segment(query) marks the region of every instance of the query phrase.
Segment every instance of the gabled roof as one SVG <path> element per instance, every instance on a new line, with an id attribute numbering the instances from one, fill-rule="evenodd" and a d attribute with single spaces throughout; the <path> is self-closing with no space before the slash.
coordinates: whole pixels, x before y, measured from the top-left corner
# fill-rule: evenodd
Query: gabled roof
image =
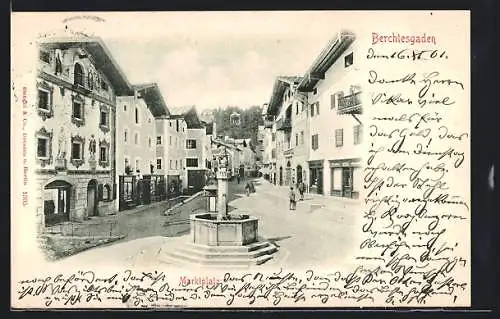
<path id="1" fill-rule="evenodd" d="M 182 116 L 187 124 L 187 128 L 190 129 L 199 129 L 203 128 L 203 124 L 198 115 L 195 106 L 186 106 L 182 107 L 174 107 L 170 109 L 171 114 L 175 116 Z"/>
<path id="2" fill-rule="evenodd" d="M 212 139 L 211 143 L 219 146 L 223 146 L 227 148 L 239 151 L 243 151 L 240 148 L 232 144 L 227 143 L 218 139 Z"/>
<path id="3" fill-rule="evenodd" d="M 334 38 L 330 40 L 328 44 L 322 51 L 310 67 L 300 82 L 298 89 L 303 92 L 311 92 L 320 79 L 324 79 L 326 73 L 329 69 L 345 51 L 355 39 L 355 35 L 349 31 L 343 30 L 337 34 Z"/>
<path id="4" fill-rule="evenodd" d="M 287 88 L 291 87 L 294 85 L 298 85 L 302 79 L 302 77 L 296 76 L 278 76 L 275 81 L 271 97 L 267 107 L 266 113 L 269 115 L 277 115 L 282 102 L 283 96 Z"/>
<path id="5" fill-rule="evenodd" d="M 111 83 L 117 96 L 128 96 L 133 94 L 133 90 L 124 73 L 112 56 L 109 50 L 100 37 L 78 36 L 70 37 L 48 38 L 40 41 L 40 47 L 55 49 L 81 48 L 90 53 L 97 68 L 102 71 Z"/>
<path id="6" fill-rule="evenodd" d="M 133 88 L 139 93 L 146 103 L 151 112 L 155 118 L 163 116 L 167 116 L 171 114 L 170 113 L 165 102 L 157 84 L 155 83 L 148 84 L 133 85 Z"/>

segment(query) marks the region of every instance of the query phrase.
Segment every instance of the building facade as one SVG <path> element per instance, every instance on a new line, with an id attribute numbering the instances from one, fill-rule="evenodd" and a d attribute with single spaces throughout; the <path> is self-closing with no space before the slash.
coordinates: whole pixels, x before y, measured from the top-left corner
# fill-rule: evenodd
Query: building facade
<path id="1" fill-rule="evenodd" d="M 166 199 L 166 190 L 164 174 L 157 174 L 156 141 L 156 122 L 155 117 L 167 116 L 169 112 L 156 84 L 133 85 L 134 95 L 117 98 L 117 139 L 116 170 L 119 199 L 116 204 L 118 209 L 122 210 L 142 204 L 148 204 L 152 202 Z"/>
<path id="2" fill-rule="evenodd" d="M 130 95 L 132 90 L 125 76 L 113 59 L 103 42 L 99 38 L 65 39 L 49 40 L 40 44 L 37 72 L 37 101 L 35 105 L 36 123 L 35 141 L 36 145 L 36 176 L 38 188 L 37 211 L 41 226 L 48 226 L 67 221 L 82 221 L 89 218 L 108 215 L 115 212 L 116 189 L 116 165 L 114 156 L 116 147 L 116 96 Z"/>
<path id="3" fill-rule="evenodd" d="M 185 146 L 187 135 L 187 125 L 182 116 L 171 114 L 156 118 L 156 135 L 155 139 L 156 149 L 156 173 L 165 176 L 167 187 L 168 196 L 171 197 L 183 194 L 185 186 L 184 171 Z"/>
<path id="4" fill-rule="evenodd" d="M 274 145 L 276 163 L 272 170 L 277 185 L 284 186 L 296 185 L 298 181 L 303 179 L 303 171 L 305 155 L 303 144 L 301 144 L 300 134 L 306 134 L 305 129 L 306 123 L 303 108 L 305 95 L 296 90 L 301 78 L 296 76 L 280 76 L 275 81 L 271 98 L 267 107 L 266 120 L 274 119 L 271 130 L 271 141 Z"/>
<path id="5" fill-rule="evenodd" d="M 362 123 L 359 116 L 362 112 L 359 81 L 361 77 L 357 60 L 361 60 L 360 54 L 357 48 L 354 35 L 349 32 L 340 32 L 328 45 L 314 62 L 298 86 L 298 90 L 307 94 L 308 106 L 308 125 L 309 155 L 308 161 L 309 179 L 308 184 L 311 191 L 320 194 L 352 198 L 358 198 L 361 185 L 361 163 Z"/>

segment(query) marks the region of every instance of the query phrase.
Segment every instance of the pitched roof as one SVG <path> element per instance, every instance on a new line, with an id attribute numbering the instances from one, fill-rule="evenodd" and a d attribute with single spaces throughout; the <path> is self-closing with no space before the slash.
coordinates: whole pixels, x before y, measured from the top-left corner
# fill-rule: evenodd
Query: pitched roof
<path id="1" fill-rule="evenodd" d="M 182 116 L 187 124 L 187 128 L 190 129 L 198 129 L 203 128 L 203 124 L 199 117 L 195 106 L 185 106 L 181 107 L 174 107 L 170 109 L 172 115 L 177 116 Z"/>
<path id="2" fill-rule="evenodd" d="M 277 115 L 279 111 L 283 97 L 283 95 L 286 89 L 294 85 L 298 85 L 302 79 L 302 77 L 296 76 L 278 76 L 275 81 L 271 97 L 269 102 L 267 106 L 267 110 L 266 111 L 268 115 Z"/>
<path id="3" fill-rule="evenodd" d="M 329 42 L 312 64 L 300 82 L 298 89 L 303 92 L 311 92 L 313 89 L 320 79 L 324 79 L 325 74 L 355 39 L 355 35 L 351 31 L 342 30 L 332 39 Z"/>
<path id="4" fill-rule="evenodd" d="M 101 38 L 97 37 L 83 36 L 67 36 L 63 37 L 57 37 L 44 39 L 39 42 L 41 47 L 58 49 L 76 48 L 82 48 L 86 51 L 89 52 L 97 68 L 102 71 L 111 83 L 117 96 L 128 96 L 133 94 L 133 90 L 124 73 L 112 56 L 109 50 L 104 43 Z"/>
<path id="5" fill-rule="evenodd" d="M 155 83 L 151 83 L 149 84 L 145 84 L 133 85 L 133 88 L 139 92 L 141 96 L 145 101 L 148 107 L 151 111 L 154 117 L 156 118 L 158 117 L 170 115 L 170 113 L 161 93 L 157 84 Z"/>

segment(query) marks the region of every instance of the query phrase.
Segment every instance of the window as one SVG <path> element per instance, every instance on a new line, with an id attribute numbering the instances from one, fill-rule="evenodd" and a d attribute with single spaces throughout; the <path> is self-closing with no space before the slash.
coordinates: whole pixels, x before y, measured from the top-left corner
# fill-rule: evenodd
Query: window
<path id="1" fill-rule="evenodd" d="M 320 113 L 319 108 L 320 110 L 320 102 L 318 102 L 320 101 L 316 102 L 316 112 L 318 116 Z"/>
<path id="2" fill-rule="evenodd" d="M 137 106 L 135 109 L 135 123 L 138 124 L 139 124 L 139 112 Z"/>
<path id="3" fill-rule="evenodd" d="M 275 133 L 272 133 L 272 141 L 275 141 L 276 136 Z"/>
<path id="4" fill-rule="evenodd" d="M 82 144 L 81 142 L 74 141 L 72 142 L 71 155 L 71 159 L 74 159 L 79 160 L 83 159 Z"/>
<path id="5" fill-rule="evenodd" d="M 351 52 L 351 53 L 345 56 L 344 58 L 345 66 L 346 68 L 352 65 L 353 63 L 353 52 Z"/>
<path id="6" fill-rule="evenodd" d="M 312 139 L 311 143 L 312 145 L 312 149 L 315 150 L 319 148 L 319 138 L 318 134 L 314 134 L 316 135 L 312 135 Z"/>
<path id="7" fill-rule="evenodd" d="M 46 63 L 50 63 L 50 53 L 45 51 L 41 51 L 43 50 L 39 51 L 39 59 L 44 62 Z"/>
<path id="8" fill-rule="evenodd" d="M 108 86 L 106 82 L 105 81 L 101 79 L 101 89 L 105 91 L 109 90 L 108 89 Z"/>
<path id="9" fill-rule="evenodd" d="M 134 142 L 137 146 L 139 143 L 139 133 L 135 132 L 134 137 Z"/>
<path id="10" fill-rule="evenodd" d="M 172 127 L 172 121 L 169 121 L 169 126 Z"/>
<path id="11" fill-rule="evenodd" d="M 102 162 L 107 162 L 108 160 L 107 152 L 107 148 L 103 146 L 100 147 L 100 152 L 99 161 Z"/>
<path id="12" fill-rule="evenodd" d="M 136 172 L 140 171 L 140 161 L 141 160 L 137 159 L 135 161 L 135 170 Z"/>
<path id="13" fill-rule="evenodd" d="M 178 169 L 178 162 L 176 159 L 175 164 L 175 168 Z"/>
<path id="14" fill-rule="evenodd" d="M 343 146 L 343 129 L 336 129 L 335 132 L 335 139 L 336 147 L 340 147 Z"/>
<path id="15" fill-rule="evenodd" d="M 128 140 L 128 131 L 126 128 L 124 131 L 124 142 L 127 142 Z"/>
<path id="16" fill-rule="evenodd" d="M 78 63 L 76 63 L 74 67 L 74 85 L 77 85 L 84 86 L 84 76 L 83 67 Z"/>
<path id="17" fill-rule="evenodd" d="M 186 161 L 186 167 L 197 167 L 198 165 L 198 159 L 196 158 L 187 158 Z"/>
<path id="18" fill-rule="evenodd" d="M 295 145 L 297 146 L 299 141 L 298 137 L 298 133 L 296 133 L 295 136 Z"/>
<path id="19" fill-rule="evenodd" d="M 316 105 L 312 104 L 310 106 L 311 117 L 314 117 L 315 113 L 315 106 Z"/>
<path id="20" fill-rule="evenodd" d="M 127 110 L 127 105 L 124 104 L 123 109 L 126 113 Z"/>
<path id="21" fill-rule="evenodd" d="M 304 131 L 301 131 L 300 138 L 300 144 L 303 145 L 304 143 Z"/>
<path id="22" fill-rule="evenodd" d="M 101 110 L 100 115 L 100 125 L 102 126 L 106 126 L 107 128 L 108 124 L 108 112 L 107 112 L 103 110 Z"/>
<path id="23" fill-rule="evenodd" d="M 297 101 L 296 106 L 296 115 L 300 114 L 299 113 L 299 106 Z"/>
<path id="24" fill-rule="evenodd" d="M 157 145 L 161 145 L 162 143 L 162 136 L 157 136 L 156 139 L 156 143 Z"/>
<path id="25" fill-rule="evenodd" d="M 152 141 L 151 137 L 148 137 L 148 147 L 151 148 L 152 146 Z"/>
<path id="26" fill-rule="evenodd" d="M 74 101 L 73 104 L 73 118 L 78 120 L 82 120 L 83 118 L 83 110 L 82 103 L 78 101 Z"/>
<path id="27" fill-rule="evenodd" d="M 162 159 L 157 159 L 156 162 L 156 168 L 159 170 L 163 169 L 162 168 Z"/>
<path id="28" fill-rule="evenodd" d="M 196 140 L 192 139 L 188 139 L 187 141 L 186 139 L 186 148 L 189 149 L 196 149 Z"/>
<path id="29" fill-rule="evenodd" d="M 361 143 L 362 139 L 362 126 L 360 125 L 355 125 L 354 128 L 353 132 L 354 136 L 354 144 L 356 145 Z"/>
<path id="30" fill-rule="evenodd" d="M 169 162 L 169 168 L 172 169 L 173 169 L 173 162 L 171 159 Z"/>
<path id="31" fill-rule="evenodd" d="M 172 136 L 169 136 L 169 144 L 171 147 L 172 143 Z"/>
<path id="32" fill-rule="evenodd" d="M 103 190 L 103 194 L 102 199 L 105 200 L 111 200 L 111 189 L 110 185 L 106 184 L 105 186 L 104 184 Z"/>
<path id="33" fill-rule="evenodd" d="M 176 131 L 179 132 L 179 120 L 176 120 Z"/>
<path id="34" fill-rule="evenodd" d="M 313 95 L 316 95 L 317 93 L 317 88 L 314 88 L 313 91 Z"/>
<path id="35" fill-rule="evenodd" d="M 40 158 L 48 158 L 49 156 L 49 151 L 48 153 L 49 145 L 49 139 L 45 137 L 38 137 L 37 140 L 37 157 Z"/>
<path id="36" fill-rule="evenodd" d="M 38 107 L 43 110 L 45 111 L 49 111 L 50 109 L 49 99 L 50 95 L 48 91 L 38 89 Z"/>

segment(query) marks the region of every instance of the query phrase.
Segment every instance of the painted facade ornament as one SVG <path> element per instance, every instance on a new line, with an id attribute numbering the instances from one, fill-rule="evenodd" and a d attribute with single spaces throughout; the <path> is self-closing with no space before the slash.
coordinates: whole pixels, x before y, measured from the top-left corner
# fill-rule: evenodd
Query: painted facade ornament
<path id="1" fill-rule="evenodd" d="M 91 139 L 89 143 L 89 154 L 91 159 L 95 159 L 96 147 L 96 143 L 93 133 L 91 136 Z"/>
<path id="2" fill-rule="evenodd" d="M 64 129 L 64 127 L 61 127 L 61 128 L 58 141 L 58 149 L 57 158 L 60 159 L 64 159 L 66 156 L 67 150 L 66 135 Z"/>

